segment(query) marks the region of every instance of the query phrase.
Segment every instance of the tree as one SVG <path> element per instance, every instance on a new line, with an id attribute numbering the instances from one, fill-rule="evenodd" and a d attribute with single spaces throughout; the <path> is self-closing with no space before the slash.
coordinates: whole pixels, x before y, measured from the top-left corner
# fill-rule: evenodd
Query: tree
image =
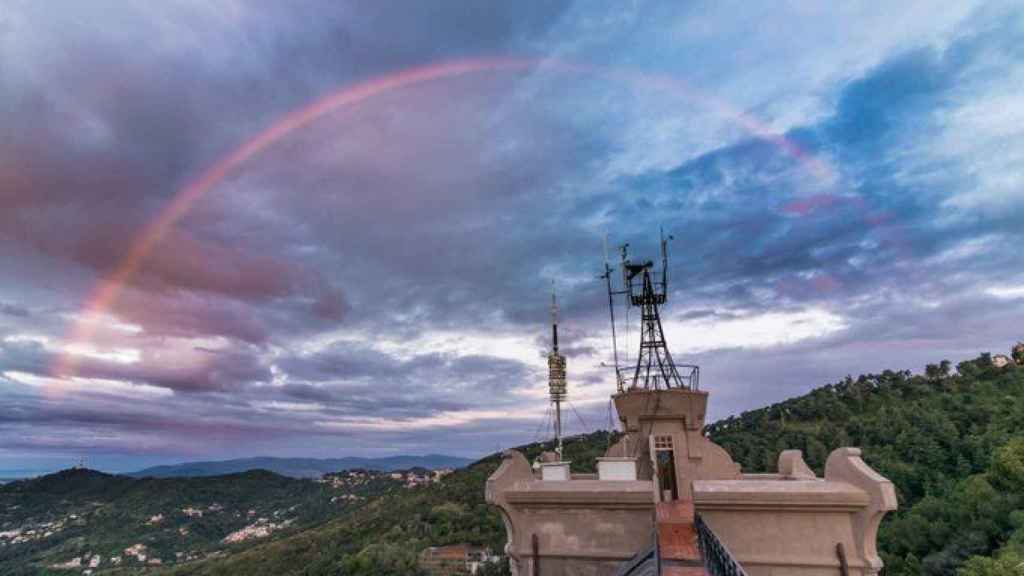
<path id="1" fill-rule="evenodd" d="M 1012 551 L 1001 555 L 997 558 L 992 558 L 976 556 L 970 558 L 957 572 L 957 576 L 1007 576 L 1024 575 L 1024 556 Z"/>
<path id="2" fill-rule="evenodd" d="M 481 564 L 475 576 L 511 576 L 511 573 L 508 560 L 506 558 L 502 558 L 496 562 L 489 562 Z"/>
<path id="3" fill-rule="evenodd" d="M 1024 494 L 1024 438 L 1015 438 L 997 450 L 993 456 L 990 476 L 994 485 L 1010 492 Z"/>
<path id="4" fill-rule="evenodd" d="M 343 572 L 346 576 L 410 576 L 424 574 L 417 566 L 417 559 L 415 553 L 407 548 L 397 544 L 375 543 L 365 547 L 357 554 L 347 558 L 342 562 Z"/>
<path id="5" fill-rule="evenodd" d="M 963 567 L 957 572 L 957 576 L 1017 576 L 1024 575 L 1024 525 L 1024 511 L 1016 511 L 1011 514 L 1011 519 L 1017 529 L 1008 541 L 995 557 L 974 556 L 967 560 Z"/>

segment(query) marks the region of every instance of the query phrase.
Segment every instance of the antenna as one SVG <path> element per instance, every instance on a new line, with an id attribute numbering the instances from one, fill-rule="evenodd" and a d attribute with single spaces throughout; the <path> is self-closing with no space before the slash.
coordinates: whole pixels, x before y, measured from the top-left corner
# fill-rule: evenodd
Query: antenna
<path id="1" fill-rule="evenodd" d="M 563 450 L 562 441 L 561 402 L 567 399 L 566 374 L 566 358 L 558 352 L 558 307 L 556 297 L 554 281 L 552 281 L 551 306 L 552 332 L 552 352 L 548 355 L 549 375 L 549 393 L 551 401 L 555 408 L 555 425 L 556 451 L 561 462 Z"/>
<path id="2" fill-rule="evenodd" d="M 667 239 L 666 238 L 662 227 L 660 230 L 660 245 L 662 261 L 662 277 L 661 284 L 663 295 L 664 293 L 667 299 L 668 292 L 667 287 L 667 274 L 668 266 L 667 247 L 668 241 L 673 240 L 675 236 L 669 235 Z"/>
<path id="3" fill-rule="evenodd" d="M 601 277 L 606 281 L 607 288 L 613 348 L 613 358 L 617 390 L 620 393 L 624 391 L 624 381 L 621 372 L 618 355 L 616 328 L 612 283 L 611 276 L 613 269 L 610 265 L 608 250 L 608 238 L 606 233 L 604 240 L 604 272 Z"/>
<path id="4" fill-rule="evenodd" d="M 626 347 L 628 351 L 631 345 L 630 318 L 630 309 L 631 305 L 628 293 L 628 282 L 626 269 L 628 261 L 628 253 L 629 243 L 625 243 L 619 246 L 620 254 L 620 268 L 622 272 L 622 283 L 623 289 L 616 293 L 625 295 L 625 299 Z M 628 353 L 627 351 L 626 361 L 628 362 Z"/>
<path id="5" fill-rule="evenodd" d="M 552 280 L 551 307 L 552 331 L 552 340 L 553 350 L 556 354 L 558 351 L 558 335 L 557 331 L 558 317 L 558 310 L 554 280 Z"/>
<path id="6" fill-rule="evenodd" d="M 620 246 L 620 260 L 623 280 L 623 284 L 625 287 L 629 287 L 629 279 L 627 274 L 628 254 L 629 243 L 625 243 Z M 622 291 L 626 295 L 626 301 L 627 307 L 631 304 L 628 295 L 628 288 Z"/>

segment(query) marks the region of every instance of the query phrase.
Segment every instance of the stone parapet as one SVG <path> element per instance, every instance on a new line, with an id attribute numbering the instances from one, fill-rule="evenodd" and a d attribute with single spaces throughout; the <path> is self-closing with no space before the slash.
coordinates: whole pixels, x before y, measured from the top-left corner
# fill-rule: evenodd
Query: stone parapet
<path id="1" fill-rule="evenodd" d="M 694 482 L 694 501 L 699 510 L 773 510 L 780 507 L 796 510 L 813 509 L 847 511 L 860 510 L 870 504 L 870 498 L 866 493 L 851 485 L 817 480 L 699 480 Z"/>
<path id="2" fill-rule="evenodd" d="M 616 480 L 574 479 L 566 481 L 546 481 L 535 478 L 526 459 L 518 451 L 506 451 L 501 467 L 487 480 L 486 500 L 500 509 L 508 536 L 505 552 L 509 556 L 514 573 L 524 576 L 533 574 L 533 561 L 538 560 L 545 574 L 576 574 L 588 576 L 612 575 L 620 564 L 651 544 L 654 524 L 653 483 L 649 480 Z"/>
<path id="3" fill-rule="evenodd" d="M 750 576 L 765 576 L 783 574 L 798 576 L 834 576 L 839 573 L 841 551 L 852 576 L 877 575 L 882 565 L 875 548 L 878 525 L 886 512 L 897 509 L 892 483 L 876 473 L 861 460 L 859 448 L 839 448 L 831 454 L 826 465 L 825 479 L 817 479 L 795 451 L 786 451 L 780 458 L 781 475 L 735 480 L 698 480 L 693 483 L 694 502 L 697 511 L 745 569 Z"/>

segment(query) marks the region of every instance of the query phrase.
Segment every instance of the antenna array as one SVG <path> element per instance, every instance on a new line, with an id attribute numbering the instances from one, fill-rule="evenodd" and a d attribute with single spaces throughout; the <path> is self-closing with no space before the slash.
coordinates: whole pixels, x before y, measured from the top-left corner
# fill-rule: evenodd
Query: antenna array
<path id="1" fill-rule="evenodd" d="M 615 296 L 624 295 L 626 308 L 637 307 L 641 309 L 641 338 L 639 352 L 628 389 L 686 389 L 695 390 L 699 388 L 699 367 L 695 365 L 676 365 L 667 346 L 660 316 L 660 307 L 666 303 L 668 296 L 668 266 L 667 245 L 672 236 L 666 237 L 662 231 L 660 239 L 661 261 L 660 280 L 654 272 L 654 263 L 649 260 L 633 262 L 628 255 L 629 243 L 620 246 L 621 259 L 622 289 L 614 290 L 612 283 L 612 269 L 607 256 L 607 239 L 605 245 L 605 269 L 601 278 L 605 280 L 608 292 L 617 388 L 620 393 L 627 389 L 622 369 L 619 365 L 614 308 Z"/>
<path id="2" fill-rule="evenodd" d="M 556 448 L 560 461 L 562 457 L 562 438 L 561 403 L 567 399 L 566 370 L 566 358 L 558 352 L 558 308 L 553 284 L 552 289 L 551 311 L 552 323 L 552 351 L 548 354 L 549 377 L 549 393 L 551 401 L 555 408 L 555 424 Z"/>

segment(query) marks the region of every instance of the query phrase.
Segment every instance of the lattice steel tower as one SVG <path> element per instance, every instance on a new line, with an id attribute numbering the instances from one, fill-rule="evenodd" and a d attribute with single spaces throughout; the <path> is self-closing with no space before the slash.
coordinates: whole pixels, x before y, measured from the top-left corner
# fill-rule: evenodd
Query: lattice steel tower
<path id="1" fill-rule="evenodd" d="M 660 282 L 652 278 L 654 263 L 649 260 L 635 263 L 628 259 L 628 244 L 621 246 L 622 269 L 624 289 L 620 291 L 613 291 L 609 280 L 609 296 L 623 294 L 626 298 L 626 306 L 641 308 L 641 337 L 639 351 L 629 389 L 699 389 L 699 367 L 695 365 L 676 365 L 667 346 L 660 316 L 660 306 L 666 303 L 668 294 L 667 285 L 667 240 L 662 233 L 660 243 L 662 261 Z M 610 268 L 606 262 L 605 274 L 610 275 Z M 620 377 L 620 392 L 623 385 Z M 614 324 L 614 313 L 611 318 Z M 682 375 L 679 368 L 683 369 Z"/>

